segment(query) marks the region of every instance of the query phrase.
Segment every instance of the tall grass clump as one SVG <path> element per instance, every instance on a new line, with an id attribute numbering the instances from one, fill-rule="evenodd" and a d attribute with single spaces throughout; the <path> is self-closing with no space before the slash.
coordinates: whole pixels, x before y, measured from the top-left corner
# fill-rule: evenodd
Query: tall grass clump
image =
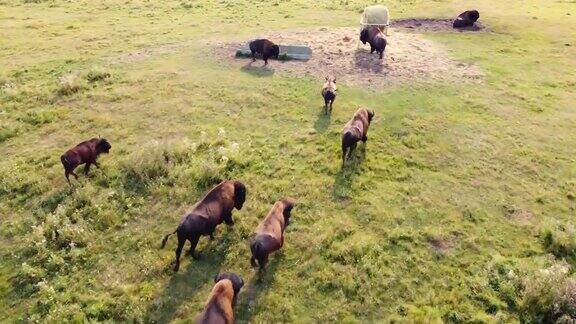
<path id="1" fill-rule="evenodd" d="M 223 180 L 233 176 L 232 172 L 237 172 L 245 162 L 240 153 L 240 144 L 227 139 L 225 130 L 221 128 L 215 136 L 208 136 L 207 132 L 202 132 L 198 142 L 192 142 L 186 138 L 177 140 L 154 141 L 137 150 L 126 160 L 122 162 L 121 167 L 123 171 L 125 185 L 133 190 L 140 191 L 146 191 L 162 185 L 177 185 L 188 188 L 194 187 L 201 191 Z"/>
<path id="2" fill-rule="evenodd" d="M 552 254 L 559 259 L 564 259 L 572 264 L 576 264 L 576 231 L 572 225 L 566 226 L 546 227 L 541 234 L 543 246 L 547 252 Z"/>
<path id="3" fill-rule="evenodd" d="M 72 95 L 81 91 L 86 88 L 86 84 L 83 78 L 82 78 L 76 73 L 71 73 L 61 77 L 59 80 L 58 86 L 56 90 L 56 93 L 61 96 L 67 96 Z"/>
<path id="4" fill-rule="evenodd" d="M 555 322 L 572 323 L 576 320 L 576 277 L 570 274 L 570 266 L 563 262 L 558 262 L 547 268 L 534 273 L 524 278 L 523 282 L 524 288 L 522 299 L 521 310 L 522 321 L 530 323 L 551 323 Z"/>
<path id="5" fill-rule="evenodd" d="M 97 68 L 93 68 L 85 74 L 84 78 L 90 83 L 93 83 L 107 80 L 111 78 L 112 77 L 112 73 L 102 68 L 96 67 Z"/>

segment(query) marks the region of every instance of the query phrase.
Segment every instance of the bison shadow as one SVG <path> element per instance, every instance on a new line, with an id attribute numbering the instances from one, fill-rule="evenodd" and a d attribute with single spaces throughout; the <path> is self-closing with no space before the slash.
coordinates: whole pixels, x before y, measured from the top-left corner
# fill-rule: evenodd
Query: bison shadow
<path id="1" fill-rule="evenodd" d="M 386 57 L 386 50 L 384 53 L 384 59 L 380 60 L 378 55 L 374 53 L 370 54 L 369 51 L 361 48 L 356 50 L 354 54 L 354 62 L 356 67 L 364 72 L 378 73 L 382 73 L 384 69 L 384 64 Z"/>
<path id="2" fill-rule="evenodd" d="M 315 131 L 319 133 L 324 133 L 327 129 L 330 124 L 331 118 L 331 113 L 327 114 L 325 114 L 324 110 L 324 106 L 322 106 L 322 108 L 318 115 L 315 123 L 314 126 Z"/>
<path id="3" fill-rule="evenodd" d="M 199 260 L 195 260 L 187 253 L 190 246 L 188 241 L 185 247 L 182 259 L 180 271 L 176 273 L 173 272 L 173 262 L 167 265 L 167 271 L 171 276 L 170 280 L 161 295 L 156 298 L 160 303 L 153 302 L 148 308 L 145 318 L 145 322 L 166 323 L 171 322 L 175 317 L 178 310 L 183 303 L 189 302 L 196 293 L 205 285 L 213 286 L 213 277 L 220 272 L 220 268 L 227 254 L 229 247 L 232 242 L 232 234 L 228 228 L 219 238 L 218 235 L 214 241 L 209 241 L 203 250 L 199 251 L 201 256 Z M 176 247 L 175 243 L 166 245 L 173 253 Z M 208 240 L 208 237 L 201 238 Z"/>
<path id="4" fill-rule="evenodd" d="M 250 62 L 242 67 L 241 70 L 243 72 L 251 75 L 257 77 L 269 77 L 274 75 L 275 71 L 267 66 L 263 66 L 256 62 Z M 258 65 L 253 65 L 253 63 L 255 63 Z"/>
<path id="5" fill-rule="evenodd" d="M 359 142 L 357 147 L 348 160 L 347 160 L 345 165 L 341 166 L 341 170 L 336 174 L 332 191 L 333 199 L 339 202 L 348 202 L 351 200 L 350 193 L 354 180 L 359 173 L 366 156 L 366 143 Z"/>
<path id="6" fill-rule="evenodd" d="M 250 279 L 250 280 L 240 293 L 238 303 L 235 308 L 237 313 L 236 316 L 236 321 L 240 323 L 247 323 L 257 314 L 259 309 L 257 301 L 266 291 L 274 281 L 276 271 L 284 259 L 283 251 L 281 250 L 270 256 L 271 259 L 264 272 L 260 272 L 255 268 L 254 274 Z"/>

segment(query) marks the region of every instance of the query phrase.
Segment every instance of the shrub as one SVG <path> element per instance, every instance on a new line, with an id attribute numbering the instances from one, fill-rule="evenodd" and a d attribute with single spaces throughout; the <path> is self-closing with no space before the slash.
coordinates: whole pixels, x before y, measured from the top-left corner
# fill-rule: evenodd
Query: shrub
<path id="1" fill-rule="evenodd" d="M 544 269 L 524 278 L 523 285 L 524 283 L 523 299 L 521 305 L 521 312 L 522 320 L 528 322 L 555 322 L 561 319 L 566 320 L 576 320 L 576 278 L 569 275 L 569 266 L 565 263 L 557 263 L 546 269 Z"/>
<path id="2" fill-rule="evenodd" d="M 109 72 L 100 68 L 95 68 L 91 70 L 85 75 L 85 79 L 89 82 L 92 83 L 106 80 L 110 78 L 111 78 L 112 74 Z"/>
<path id="3" fill-rule="evenodd" d="M 77 93 L 86 88 L 84 80 L 79 77 L 78 74 L 73 73 L 61 77 L 59 81 L 58 87 L 56 91 L 58 95 L 63 96 L 68 96 Z"/>
<path id="4" fill-rule="evenodd" d="M 576 234 L 573 227 L 564 228 L 562 227 L 553 228 L 549 227 L 543 230 L 541 235 L 543 244 L 546 251 L 552 254 L 557 258 L 565 259 L 573 264 L 576 262 Z"/>

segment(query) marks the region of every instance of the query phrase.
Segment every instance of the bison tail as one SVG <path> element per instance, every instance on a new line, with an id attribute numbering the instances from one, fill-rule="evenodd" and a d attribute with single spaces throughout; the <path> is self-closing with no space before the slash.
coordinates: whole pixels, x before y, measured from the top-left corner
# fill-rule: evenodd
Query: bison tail
<path id="1" fill-rule="evenodd" d="M 351 150 L 351 148 L 355 139 L 354 140 L 354 135 L 349 132 L 347 132 L 343 135 L 342 140 L 342 155 L 343 163 L 346 161 Z"/>
<path id="2" fill-rule="evenodd" d="M 252 256 L 250 260 L 252 268 L 253 267 L 257 267 L 258 265 L 256 261 L 257 260 L 261 259 L 263 250 L 262 252 L 262 244 L 258 241 L 253 241 L 250 247 L 251 248 Z"/>
<path id="3" fill-rule="evenodd" d="M 164 237 L 161 244 L 161 248 L 164 248 L 169 237 L 170 236 L 176 233 L 177 232 L 177 228 L 175 231 L 164 236 Z"/>

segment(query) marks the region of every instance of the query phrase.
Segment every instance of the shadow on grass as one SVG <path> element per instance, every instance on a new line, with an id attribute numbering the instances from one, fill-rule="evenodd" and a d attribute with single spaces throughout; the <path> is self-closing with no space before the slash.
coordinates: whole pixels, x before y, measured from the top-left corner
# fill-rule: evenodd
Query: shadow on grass
<path id="1" fill-rule="evenodd" d="M 209 243 L 203 250 L 196 250 L 200 255 L 200 260 L 195 260 L 188 254 L 190 243 L 187 242 L 180 261 L 180 271 L 176 273 L 173 272 L 173 261 L 169 266 L 168 272 L 171 277 L 169 282 L 162 293 L 156 300 L 161 301 L 158 303 L 153 303 L 149 306 L 145 317 L 146 322 L 159 323 L 167 323 L 173 321 L 180 306 L 188 301 L 205 285 L 213 286 L 213 277 L 220 272 L 220 267 L 226 256 L 229 247 L 231 243 L 231 234 L 229 228 L 222 236 Z M 166 245 L 174 251 L 176 247 L 174 243 Z M 202 237 L 201 239 L 207 239 L 209 237 Z"/>
<path id="2" fill-rule="evenodd" d="M 275 274 L 278 268 L 282 263 L 284 256 L 282 251 L 278 251 L 278 252 L 270 256 L 270 261 L 267 265 L 266 270 L 262 272 L 255 270 L 253 275 L 241 292 L 239 298 L 238 303 L 235 307 L 236 312 L 236 321 L 240 323 L 247 323 L 257 314 L 259 309 L 258 300 L 274 282 Z"/>
<path id="3" fill-rule="evenodd" d="M 314 125 L 314 129 L 319 133 L 324 133 L 327 129 L 330 124 L 331 118 L 331 114 L 325 114 L 324 106 L 323 105 L 321 111 L 317 114 L 317 119 Z"/>
<path id="4" fill-rule="evenodd" d="M 340 171 L 336 174 L 332 192 L 333 198 L 336 201 L 345 203 L 351 200 L 350 194 L 354 180 L 359 173 L 361 166 L 365 159 L 366 151 L 366 144 L 361 142 L 360 142 L 355 150 L 350 157 L 342 167 Z"/>
<path id="5" fill-rule="evenodd" d="M 275 71 L 266 66 L 259 65 L 257 62 L 250 62 L 242 67 L 241 70 L 243 72 L 251 75 L 257 77 L 269 77 L 273 75 L 274 75 Z"/>
<path id="6" fill-rule="evenodd" d="M 383 64 L 384 60 L 380 60 L 378 54 L 374 53 L 371 54 L 369 51 L 362 49 L 357 49 L 354 54 L 354 61 L 356 67 L 367 72 L 378 73 L 382 73 L 384 66 Z"/>

